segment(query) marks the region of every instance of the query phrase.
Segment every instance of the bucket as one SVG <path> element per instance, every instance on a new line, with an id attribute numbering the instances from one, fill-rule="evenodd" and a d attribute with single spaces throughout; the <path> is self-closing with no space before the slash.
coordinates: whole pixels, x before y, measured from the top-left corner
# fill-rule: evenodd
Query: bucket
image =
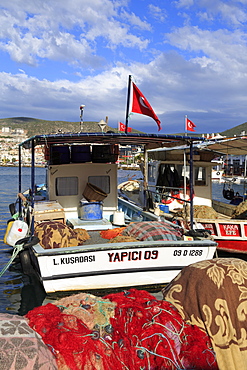
<path id="1" fill-rule="evenodd" d="M 113 215 L 113 224 L 117 226 L 124 226 L 125 224 L 125 216 L 123 211 L 115 211 Z"/>
<path id="2" fill-rule="evenodd" d="M 103 218 L 103 207 L 101 202 L 90 202 L 86 203 L 84 202 L 80 202 L 79 211 L 79 218 L 83 220 L 99 220 Z"/>
<path id="3" fill-rule="evenodd" d="M 83 195 L 85 198 L 86 199 L 90 202 L 100 201 L 104 200 L 107 196 L 107 194 L 101 189 L 94 185 L 88 182 L 84 190 Z"/>
<path id="4" fill-rule="evenodd" d="M 71 162 L 74 163 L 78 163 L 91 162 L 91 149 L 90 145 L 72 145 L 71 148 Z"/>
<path id="5" fill-rule="evenodd" d="M 66 164 L 70 163 L 70 150 L 69 146 L 53 146 L 52 145 L 51 150 L 50 164 L 56 165 L 57 164 Z"/>
<path id="6" fill-rule="evenodd" d="M 19 240 L 25 237 L 28 231 L 28 226 L 26 222 L 20 220 L 16 220 L 12 222 L 11 220 L 8 224 L 8 225 L 4 239 L 5 243 L 11 246 L 14 246 L 18 240 Z"/>

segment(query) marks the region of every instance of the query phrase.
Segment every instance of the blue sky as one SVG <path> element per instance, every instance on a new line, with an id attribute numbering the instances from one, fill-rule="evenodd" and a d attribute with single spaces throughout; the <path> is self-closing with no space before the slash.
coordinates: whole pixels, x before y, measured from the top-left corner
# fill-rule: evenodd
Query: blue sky
<path id="1" fill-rule="evenodd" d="M 172 1 L 156 0 L 151 1 L 145 0 L 30 0 L 26 1 L 14 0 L 0 0 L 0 102 L 0 118 L 17 117 L 31 117 L 50 120 L 80 121 L 80 104 L 85 104 L 84 121 L 99 121 L 108 116 L 110 126 L 117 127 L 118 121 L 125 122 L 128 76 L 132 75 L 135 83 L 150 103 L 163 125 L 160 133 L 169 134 L 184 132 L 184 115 L 195 123 L 197 133 L 217 133 L 241 124 L 247 121 L 247 0 L 176 0 Z M 132 114 L 129 124 L 133 128 L 152 133 L 158 133 L 156 122 L 149 117 L 137 114 Z"/>

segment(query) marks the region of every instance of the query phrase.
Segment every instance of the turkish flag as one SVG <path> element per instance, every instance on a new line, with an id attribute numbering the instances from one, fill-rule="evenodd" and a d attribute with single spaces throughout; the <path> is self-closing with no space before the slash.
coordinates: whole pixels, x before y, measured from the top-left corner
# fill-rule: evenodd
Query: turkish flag
<path id="1" fill-rule="evenodd" d="M 119 131 L 121 131 L 125 132 L 126 128 L 126 125 L 121 122 L 119 122 Z M 132 132 L 132 128 L 130 127 L 128 127 L 127 130 L 127 132 Z"/>
<path id="2" fill-rule="evenodd" d="M 132 83 L 132 89 L 133 93 L 132 98 L 132 106 L 130 112 L 137 113 L 149 116 L 155 120 L 158 126 L 158 129 L 160 132 L 161 128 L 161 123 L 150 104 L 141 92 L 133 82 Z"/>
<path id="3" fill-rule="evenodd" d="M 186 130 L 189 131 L 195 131 L 194 129 L 196 126 L 192 121 L 187 118 L 186 119 Z"/>

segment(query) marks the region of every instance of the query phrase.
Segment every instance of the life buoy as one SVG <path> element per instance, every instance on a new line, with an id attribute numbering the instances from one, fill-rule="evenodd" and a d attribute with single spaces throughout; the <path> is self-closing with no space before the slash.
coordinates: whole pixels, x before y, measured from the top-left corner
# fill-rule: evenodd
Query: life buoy
<path id="1" fill-rule="evenodd" d="M 163 199 L 162 198 L 161 203 L 166 204 L 170 204 L 175 200 L 172 198 L 173 194 L 171 193 L 165 198 L 167 199 Z"/>
<path id="2" fill-rule="evenodd" d="M 216 171 L 216 175 L 219 176 L 220 174 L 219 170 L 217 173 Z"/>
<path id="3" fill-rule="evenodd" d="M 187 186 L 186 191 L 186 196 L 184 199 L 184 194 L 183 190 L 185 189 L 181 188 L 179 193 L 175 196 L 176 200 L 179 204 L 183 204 L 186 202 L 184 201 L 189 202 L 191 200 L 190 197 L 190 190 Z"/>

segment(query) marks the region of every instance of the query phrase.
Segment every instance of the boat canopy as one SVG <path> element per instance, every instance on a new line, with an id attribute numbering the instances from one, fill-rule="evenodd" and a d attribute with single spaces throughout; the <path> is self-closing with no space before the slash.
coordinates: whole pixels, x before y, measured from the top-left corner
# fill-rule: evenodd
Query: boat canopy
<path id="1" fill-rule="evenodd" d="M 227 138 L 208 142 L 207 144 L 205 143 L 210 150 L 217 151 L 225 155 L 247 155 L 247 137 L 245 136 L 237 136 L 239 137 Z"/>
<path id="2" fill-rule="evenodd" d="M 190 154 L 190 146 L 187 145 L 183 145 L 175 147 L 158 148 L 150 149 L 146 152 L 148 152 L 149 159 L 155 160 L 162 161 L 168 160 L 172 158 L 172 155 L 176 155 L 176 156 L 180 155 L 182 157 L 185 153 L 186 155 Z M 202 161 L 210 162 L 212 160 L 216 158 L 221 155 L 221 153 L 217 151 L 211 150 L 207 147 L 207 143 L 194 143 L 193 146 L 193 155 L 200 154 L 201 160 Z"/>
<path id="3" fill-rule="evenodd" d="M 196 137 L 175 135 L 151 134 L 142 134 L 108 133 L 96 133 L 88 132 L 90 133 L 81 132 L 79 133 L 63 133 L 44 135 L 37 135 L 30 138 L 18 145 L 26 149 L 30 149 L 32 146 L 43 145 L 87 143 L 111 144 L 130 145 L 146 145 L 146 148 L 165 147 L 175 147 L 186 143 L 190 144 L 193 142 L 204 141 L 204 138 L 200 137 Z"/>

